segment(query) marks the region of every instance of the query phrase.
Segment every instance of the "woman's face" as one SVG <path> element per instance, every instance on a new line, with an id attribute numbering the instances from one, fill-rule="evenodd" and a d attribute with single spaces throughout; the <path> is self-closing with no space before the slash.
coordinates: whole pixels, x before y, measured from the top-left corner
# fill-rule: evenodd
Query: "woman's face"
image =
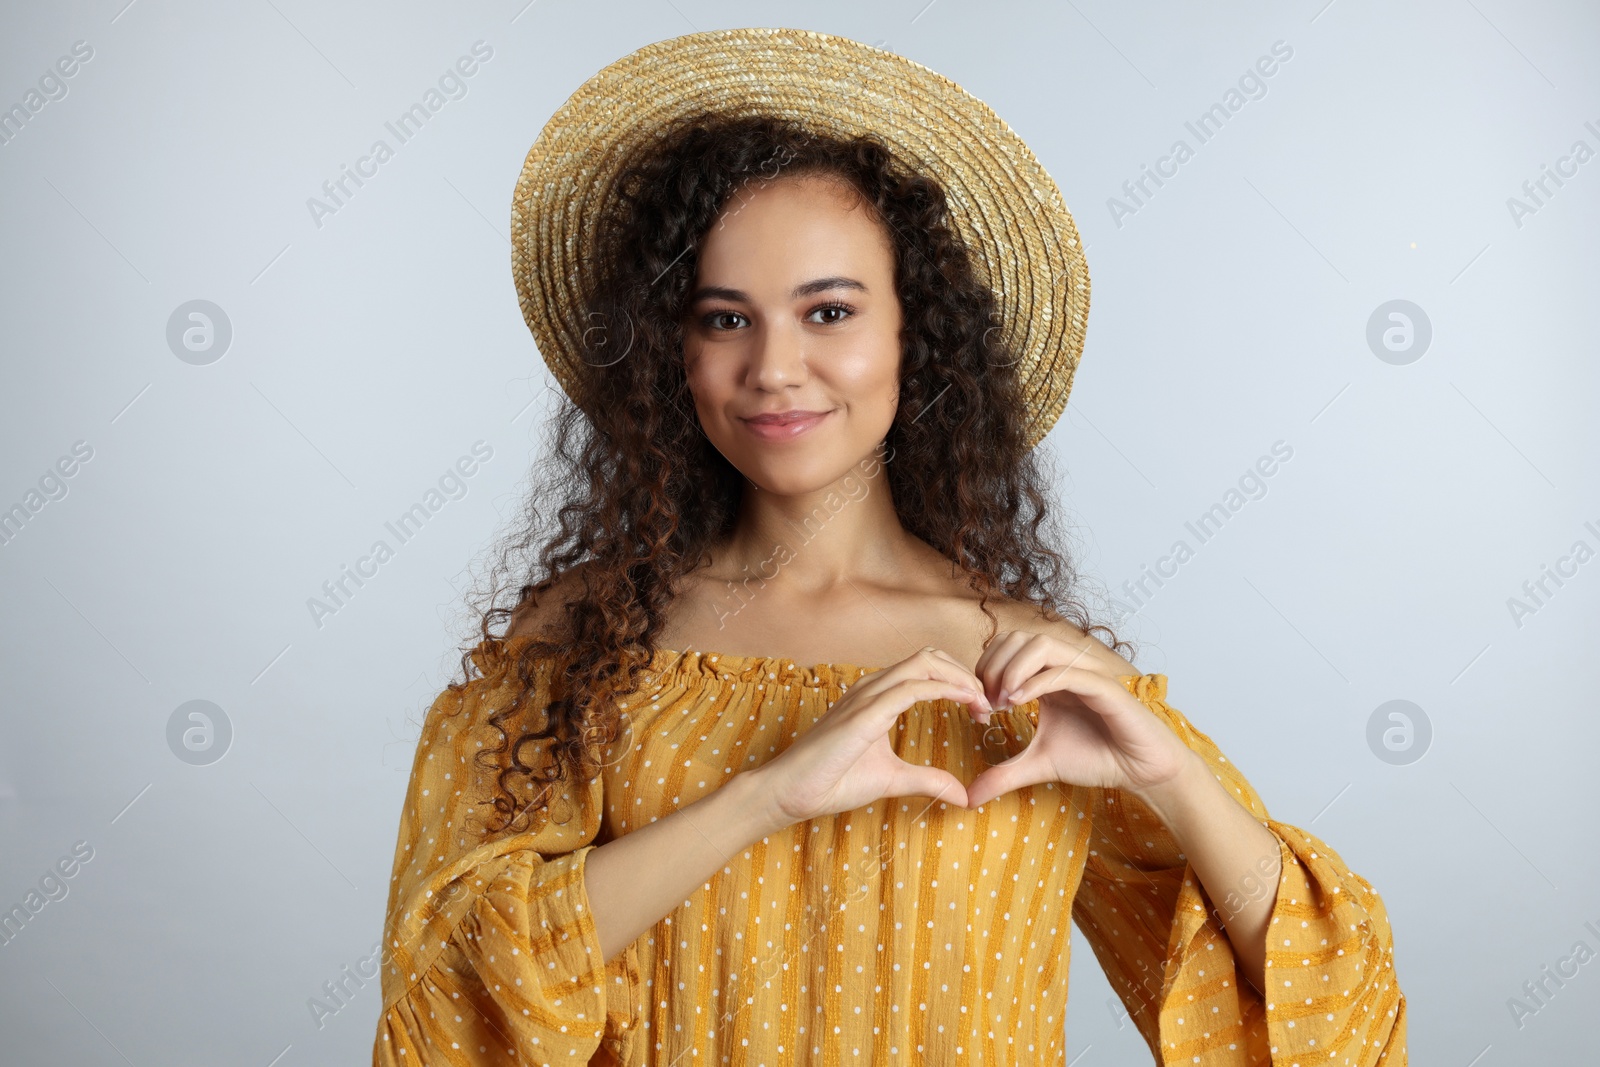
<path id="1" fill-rule="evenodd" d="M 705 435 L 731 463 L 760 488 L 783 496 L 824 489 L 870 455 L 889 433 L 898 403 L 901 311 L 895 287 L 893 252 L 887 232 L 852 187 L 829 175 L 804 175 L 748 184 L 735 193 L 702 241 L 696 280 L 684 325 L 685 371 Z M 811 413 L 795 422 L 751 421 L 754 416 Z"/>

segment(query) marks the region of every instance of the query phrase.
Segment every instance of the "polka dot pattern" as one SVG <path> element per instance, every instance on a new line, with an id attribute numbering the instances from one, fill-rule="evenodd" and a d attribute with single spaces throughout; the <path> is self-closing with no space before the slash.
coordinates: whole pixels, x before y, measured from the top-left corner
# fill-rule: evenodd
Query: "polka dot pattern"
<path id="1" fill-rule="evenodd" d="M 1231 947 L 1197 878 L 1153 814 L 1125 793 L 1052 783 L 1021 789 L 971 810 L 924 797 L 887 798 L 852 811 L 796 824 L 749 845 L 611 962 L 603 961 L 584 886 L 583 866 L 592 849 L 675 811 L 778 755 L 871 668 L 712 653 L 657 652 L 647 684 L 618 702 L 626 725 L 594 782 L 572 786 L 524 833 L 489 834 L 480 798 L 493 783 L 472 757 L 499 737 L 485 719 L 513 695 L 508 644 L 491 644 L 473 654 L 483 676 L 433 702 L 420 736 L 401 823 L 386 921 L 383 1011 L 374 1045 L 375 1067 L 424 1064 L 909 1062 L 1010 1064 L 1063 1063 L 1070 931 L 1076 921 L 1160 1064 L 1404 1064 L 1405 1018 L 1386 915 L 1377 894 L 1316 837 L 1268 818 L 1257 795 L 1208 738 L 1165 703 L 1165 675 L 1132 676 L 1123 682 L 1194 750 L 1282 843 L 1283 868 L 1269 930 L 1269 1004 L 1236 974 Z M 983 734 L 961 706 L 941 699 L 910 707 L 889 734 L 897 755 L 971 780 L 986 763 Z M 1037 721 L 1037 702 L 996 716 L 1008 755 L 1026 747 Z M 553 664 L 540 662 L 534 685 L 547 694 Z"/>
<path id="2" fill-rule="evenodd" d="M 1393 970 L 1393 940 L 1385 906 L 1375 890 L 1320 839 L 1296 827 L 1270 818 L 1257 792 L 1211 739 L 1166 702 L 1167 677 L 1156 673 L 1127 680 L 1127 688 L 1207 762 L 1217 780 L 1279 840 L 1281 868 L 1268 929 L 1265 980 L 1272 997 L 1264 998 L 1238 971 L 1223 919 L 1266 887 L 1242 880 L 1237 892 L 1214 902 L 1155 814 L 1139 800 L 1119 790 L 1084 789 L 1093 833 L 1072 915 L 1159 1064 L 1393 1066 L 1407 1063 L 1405 1002 Z"/>

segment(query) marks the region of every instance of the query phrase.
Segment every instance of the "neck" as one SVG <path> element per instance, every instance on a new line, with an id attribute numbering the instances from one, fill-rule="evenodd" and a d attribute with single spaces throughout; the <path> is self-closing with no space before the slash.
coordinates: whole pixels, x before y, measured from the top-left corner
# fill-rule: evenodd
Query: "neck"
<path id="1" fill-rule="evenodd" d="M 916 539 L 903 528 L 895 511 L 884 465 L 871 456 L 825 487 L 800 495 L 777 495 L 746 481 L 736 526 L 717 556 L 716 569 L 721 575 L 757 576 L 776 587 L 811 596 L 822 595 L 854 579 L 879 580 L 901 570 L 915 550 Z"/>

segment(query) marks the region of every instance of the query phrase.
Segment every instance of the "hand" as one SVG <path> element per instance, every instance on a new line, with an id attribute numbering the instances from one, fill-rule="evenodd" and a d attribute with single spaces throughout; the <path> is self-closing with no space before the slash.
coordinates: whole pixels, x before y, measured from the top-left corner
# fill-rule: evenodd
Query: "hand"
<path id="1" fill-rule="evenodd" d="M 1099 649 L 1075 646 L 1048 634 L 1014 631 L 997 636 L 973 669 L 1000 706 L 1017 706 L 1038 698 L 1040 707 L 1037 731 L 1024 751 L 981 772 L 967 787 L 967 807 L 976 807 L 994 797 L 1028 785 L 1058 781 L 1072 785 L 1115 788 L 1141 795 L 1173 781 L 1196 756 L 1172 730 L 1126 688 L 1119 678 L 1138 674 L 1133 668 L 1119 672 L 1109 661 L 1129 666 L 1092 638 L 1084 639 Z"/>
<path id="2" fill-rule="evenodd" d="M 968 705 L 972 713 L 993 711 L 977 677 L 947 653 L 930 647 L 885 669 L 864 674 L 816 722 L 779 755 L 755 771 L 784 825 L 851 810 L 884 798 L 912 795 L 934 797 L 967 806 L 967 792 L 960 780 L 944 769 L 907 763 L 896 755 L 887 736 L 890 726 L 908 708 L 918 702 L 944 698 Z"/>

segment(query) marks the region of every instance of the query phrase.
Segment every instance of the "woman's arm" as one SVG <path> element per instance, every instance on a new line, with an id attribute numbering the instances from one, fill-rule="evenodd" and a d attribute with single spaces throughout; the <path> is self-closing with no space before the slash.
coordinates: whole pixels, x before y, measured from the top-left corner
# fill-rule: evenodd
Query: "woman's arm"
<path id="1" fill-rule="evenodd" d="M 767 835 L 791 825 L 770 801 L 755 770 L 738 773 L 718 789 L 676 811 L 589 852 L 584 876 L 591 912 L 607 962 L 685 900 L 713 874 L 730 862 L 734 854 Z"/>
<path id="2" fill-rule="evenodd" d="M 1144 675 L 1128 680 L 1130 691 L 1203 760 L 1210 784 L 1197 772 L 1187 787 L 1088 790 L 1091 835 L 1082 883 L 1073 903 L 1073 916 L 1159 1063 L 1348 1063 L 1353 1067 L 1379 1067 L 1403 1061 L 1407 1030 L 1406 1003 L 1396 978 L 1393 934 L 1383 899 L 1327 843 L 1297 827 L 1273 819 L 1239 768 L 1199 729 L 1166 701 L 1165 675 Z M 1257 855 L 1248 837 L 1230 826 L 1239 818 L 1228 805 L 1239 809 L 1276 841 L 1276 854 Z M 1237 917 L 1254 914 L 1260 926 L 1245 931 Z"/>
<path id="3" fill-rule="evenodd" d="M 737 853 L 760 838 L 789 825 L 751 770 L 735 774 L 717 790 L 682 808 L 591 850 L 585 860 L 584 885 L 605 961 L 610 961 L 682 902 Z M 564 606 L 582 593 L 584 567 L 579 567 L 562 576 L 537 605 L 529 600 L 517 606 L 507 636 L 538 633 L 556 641 L 566 634 Z"/>
<path id="4" fill-rule="evenodd" d="M 1235 899 L 1240 887 L 1265 882 L 1274 889 L 1219 918 L 1234 948 L 1239 971 L 1260 992 L 1264 992 L 1265 944 L 1282 863 L 1278 839 L 1223 787 L 1202 757 L 1152 721 L 1144 724 L 1154 727 L 1167 757 L 1151 755 L 1148 731 L 1112 731 L 1122 743 L 1114 756 L 1099 725 L 1084 736 L 1067 738 L 1088 752 L 1098 748 L 1109 757 L 1101 769 L 1088 765 L 1076 769 L 1125 777 L 1129 763 L 1169 764 L 1159 784 L 1146 786 L 1127 781 L 1121 785 L 1159 817 L 1212 900 Z M 1071 669 L 1103 677 L 1122 689 L 1121 677 L 1139 677 L 1143 673 L 1096 639 L 1068 624 L 1057 622 L 1048 633 L 1028 630 L 1001 631 L 974 669 L 997 689 L 1000 704 L 1041 697 L 1048 702 L 1051 675 L 1058 680 Z M 974 795 L 986 797 L 1019 786 L 1044 773 L 1017 771 L 993 785 L 974 783 Z M 1091 720 L 1085 715 L 1075 723 L 1080 729 Z M 1062 774 L 1062 780 L 1075 785 L 1073 776 Z"/>
<path id="5" fill-rule="evenodd" d="M 753 842 L 810 817 L 847 810 L 886 796 L 923 795 L 966 799 L 963 785 L 945 770 L 909 765 L 894 755 L 887 733 L 894 720 L 915 701 L 943 697 L 984 703 L 975 677 L 945 653 L 926 650 L 886 669 L 874 672 L 834 703 L 816 725 L 770 763 L 734 775 L 714 792 L 588 852 L 583 873 L 590 913 L 606 962 L 624 950 Z M 580 579 L 576 570 L 564 577 L 538 606 L 526 602 L 517 609 L 507 634 L 533 633 L 560 634 L 561 616 L 555 606 L 575 596 Z"/>
<path id="6" fill-rule="evenodd" d="M 992 644 L 976 673 L 1015 707 L 1039 700 L 1035 731 L 1025 751 L 980 773 L 968 789 L 969 806 L 1039 781 L 1068 783 L 1081 789 L 1091 836 L 1071 914 L 1159 1062 L 1188 1064 L 1345 1062 L 1371 1067 L 1404 1058 L 1407 1006 L 1395 976 L 1393 936 L 1383 899 L 1333 849 L 1300 828 L 1271 819 L 1258 794 L 1212 740 L 1166 702 L 1166 676 L 1079 668 L 1087 658 L 1083 641 L 1015 632 Z"/>
<path id="7" fill-rule="evenodd" d="M 1270 887 L 1270 892 L 1248 898 L 1221 920 L 1240 970 L 1258 992 L 1265 994 L 1265 949 L 1267 929 L 1276 902 L 1282 864 L 1279 840 L 1237 800 L 1228 794 L 1202 758 L 1196 753 L 1182 772 L 1169 783 L 1134 794 L 1158 816 L 1190 864 L 1212 902 L 1238 899 L 1241 887 L 1257 883 Z"/>
<path id="8" fill-rule="evenodd" d="M 945 769 L 909 764 L 896 755 L 888 739 L 889 728 L 906 709 L 920 700 L 953 699 L 988 709 L 974 677 L 947 654 L 930 647 L 890 667 L 866 675 L 779 755 L 761 767 L 737 774 L 713 793 L 589 852 L 586 881 L 591 916 L 607 959 L 634 941 L 752 842 L 801 821 L 853 809 L 886 796 L 948 796 L 959 805 L 967 799 L 962 783 Z"/>

